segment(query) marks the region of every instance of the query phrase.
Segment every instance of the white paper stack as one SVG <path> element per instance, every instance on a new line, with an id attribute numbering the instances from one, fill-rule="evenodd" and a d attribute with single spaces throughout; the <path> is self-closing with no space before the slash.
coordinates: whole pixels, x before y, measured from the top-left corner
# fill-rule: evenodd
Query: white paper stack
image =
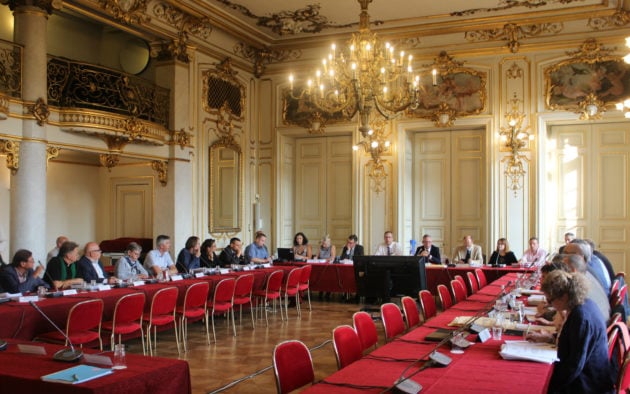
<path id="1" fill-rule="evenodd" d="M 525 360 L 550 364 L 557 360 L 557 352 L 555 347 L 550 344 L 534 343 L 526 341 L 505 341 L 499 353 L 503 359 L 510 360 Z"/>
<path id="2" fill-rule="evenodd" d="M 544 295 L 539 295 L 535 294 L 530 296 L 527 298 L 527 304 L 530 305 L 536 305 L 547 302 Z"/>

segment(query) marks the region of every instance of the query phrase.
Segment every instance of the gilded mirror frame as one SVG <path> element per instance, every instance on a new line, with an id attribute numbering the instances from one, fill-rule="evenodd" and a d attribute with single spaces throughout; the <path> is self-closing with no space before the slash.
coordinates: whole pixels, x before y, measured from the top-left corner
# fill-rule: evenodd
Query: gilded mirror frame
<path id="1" fill-rule="evenodd" d="M 210 173 L 209 192 L 209 233 L 236 233 L 240 232 L 242 228 L 243 210 L 243 184 L 244 180 L 243 171 L 243 155 L 240 146 L 233 140 L 220 139 L 212 144 L 209 148 Z M 236 199 L 233 206 L 234 215 L 231 225 L 225 225 L 219 216 L 215 215 L 217 208 L 224 206 L 226 202 L 221 200 L 221 191 L 223 187 L 228 184 L 226 180 L 221 179 L 222 166 L 218 159 L 219 154 L 222 149 L 233 151 L 236 156 L 234 160 L 236 178 L 233 188 Z"/>

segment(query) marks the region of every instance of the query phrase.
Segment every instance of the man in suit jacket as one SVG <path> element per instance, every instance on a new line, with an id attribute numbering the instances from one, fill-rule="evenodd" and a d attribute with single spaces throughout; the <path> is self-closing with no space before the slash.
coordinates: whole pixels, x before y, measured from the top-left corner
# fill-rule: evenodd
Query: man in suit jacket
<path id="1" fill-rule="evenodd" d="M 364 250 L 363 246 L 358 244 L 358 238 L 354 233 L 348 237 L 347 242 L 342 251 L 341 258 L 342 260 L 347 259 L 351 260 L 355 256 L 364 256 Z"/>
<path id="2" fill-rule="evenodd" d="M 453 263 L 460 264 L 475 264 L 479 265 L 483 264 L 483 256 L 481 246 L 473 244 L 473 240 L 471 235 L 467 235 L 463 238 L 464 244 L 456 248 L 453 259 Z"/>
<path id="3" fill-rule="evenodd" d="M 241 240 L 235 237 L 231 239 L 229 245 L 223 249 L 219 256 L 219 262 L 222 267 L 229 267 L 232 265 L 244 264 L 244 258 L 241 251 L 242 245 Z"/>
<path id="4" fill-rule="evenodd" d="M 430 263 L 441 264 L 441 258 L 439 248 L 436 246 L 432 245 L 432 240 L 429 234 L 424 234 L 422 241 L 422 245 L 417 248 L 415 252 L 415 256 L 425 257 L 425 263 Z"/>
<path id="5" fill-rule="evenodd" d="M 90 283 L 93 279 L 98 283 L 116 283 L 116 278 L 109 275 L 104 269 L 100 259 L 102 253 L 98 244 L 94 242 L 89 242 L 85 245 L 84 254 L 77 263 L 79 270 L 79 276 L 83 278 L 86 283 Z"/>

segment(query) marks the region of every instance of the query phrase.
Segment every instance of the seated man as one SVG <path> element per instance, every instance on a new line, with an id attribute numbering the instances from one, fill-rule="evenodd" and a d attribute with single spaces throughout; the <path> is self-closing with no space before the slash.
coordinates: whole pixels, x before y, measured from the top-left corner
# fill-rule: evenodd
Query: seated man
<path id="1" fill-rule="evenodd" d="M 43 286 L 48 289 L 49 285 L 37 276 L 43 270 L 42 266 L 38 266 L 37 270 L 33 269 L 35 262 L 30 251 L 22 249 L 16 252 L 10 265 L 4 266 L 0 271 L 0 288 L 9 293 L 14 293 L 36 292 L 39 286 Z"/>
<path id="2" fill-rule="evenodd" d="M 267 248 L 265 244 L 266 240 L 266 234 L 261 231 L 256 231 L 255 241 L 246 247 L 245 252 L 245 258 L 249 263 L 258 264 L 272 263 L 273 259 L 269 255 Z"/>
<path id="3" fill-rule="evenodd" d="M 198 236 L 192 236 L 187 239 L 185 246 L 178 255 L 176 262 L 176 266 L 179 272 L 188 274 L 192 270 L 200 267 L 200 259 L 201 251 L 200 240 Z"/>
<path id="4" fill-rule="evenodd" d="M 138 260 L 141 254 L 142 248 L 139 244 L 132 242 L 126 247 L 126 255 L 117 261 L 115 268 L 115 274 L 119 279 L 124 280 L 147 279 L 149 276 L 148 272 Z"/>
<path id="5" fill-rule="evenodd" d="M 56 246 L 48 252 L 47 256 L 46 263 L 52 259 L 58 256 L 61 245 L 65 242 L 68 241 L 68 237 L 61 235 L 63 236 L 58 236 L 56 239 Z"/>
<path id="6" fill-rule="evenodd" d="M 101 252 L 99 245 L 94 242 L 89 242 L 85 245 L 84 254 L 77 263 L 79 267 L 79 275 L 88 283 L 93 280 L 97 283 L 116 283 L 116 278 L 106 273 L 100 260 Z"/>
<path id="7" fill-rule="evenodd" d="M 432 240 L 429 234 L 424 234 L 422 241 L 422 245 L 417 248 L 415 252 L 415 256 L 424 257 L 426 263 L 442 264 L 440 254 L 439 247 L 432 245 Z"/>
<path id="8" fill-rule="evenodd" d="M 521 259 L 519 262 L 527 267 L 534 267 L 541 266 L 545 265 L 545 260 L 547 253 L 544 249 L 539 246 L 539 240 L 535 237 L 531 237 L 529 240 L 529 249 L 525 250 Z"/>
<path id="9" fill-rule="evenodd" d="M 358 238 L 355 234 L 351 234 L 348 238 L 345 246 L 343 247 L 341 255 L 341 260 L 351 260 L 355 256 L 364 256 L 364 249 L 362 245 L 358 244 Z"/>
<path id="10" fill-rule="evenodd" d="M 233 265 L 243 264 L 243 258 L 241 249 L 242 245 L 241 240 L 235 237 L 231 239 L 229 245 L 223 249 L 219 256 L 219 262 L 222 267 L 229 267 Z"/>
<path id="11" fill-rule="evenodd" d="M 378 245 L 374 255 L 388 256 L 393 255 L 399 256 L 403 255 L 403 249 L 401 245 L 393 240 L 393 233 L 390 231 L 386 231 L 384 234 L 384 242 Z"/>
<path id="12" fill-rule="evenodd" d="M 58 289 L 70 288 L 74 284 L 82 284 L 84 280 L 80 277 L 80 273 L 76 263 L 79 258 L 78 244 L 71 241 L 66 241 L 61 246 L 59 250 L 58 256 L 49 261 L 45 274 L 44 279 L 55 288 Z"/>
<path id="13" fill-rule="evenodd" d="M 177 269 L 169 253 L 171 245 L 170 237 L 166 235 L 159 235 L 156 239 L 156 248 L 147 253 L 144 263 L 145 269 L 153 276 L 159 278 L 161 277 L 163 271 L 168 270 L 170 274 L 174 275 L 177 274 Z"/>
<path id="14" fill-rule="evenodd" d="M 473 239 L 471 235 L 466 235 L 463 239 L 463 245 L 458 246 L 455 250 L 453 259 L 453 263 L 460 264 L 471 264 L 479 265 L 483 264 L 483 256 L 481 246 L 473 244 Z"/>

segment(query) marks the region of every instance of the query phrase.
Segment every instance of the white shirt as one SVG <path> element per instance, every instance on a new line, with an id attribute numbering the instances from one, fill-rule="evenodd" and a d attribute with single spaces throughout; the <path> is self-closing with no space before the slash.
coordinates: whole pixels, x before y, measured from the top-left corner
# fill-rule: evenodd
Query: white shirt
<path id="1" fill-rule="evenodd" d="M 102 279 L 105 278 L 105 277 L 100 265 L 98 264 L 98 260 L 92 261 L 94 260 L 90 260 L 91 263 L 93 267 L 97 274 L 98 278 Z"/>
<path id="2" fill-rule="evenodd" d="M 151 267 L 158 266 L 162 271 L 174 265 L 174 263 L 169 253 L 165 252 L 164 254 L 160 254 L 159 250 L 155 249 L 147 253 L 144 263 L 145 268 L 150 272 L 152 272 Z"/>
<path id="3" fill-rule="evenodd" d="M 375 255 L 385 256 L 389 255 L 393 255 L 400 256 L 404 254 L 402 246 L 398 243 L 396 242 L 392 242 L 389 246 L 389 254 L 388 251 L 388 245 L 384 243 L 379 244 L 374 254 Z"/>
<path id="4" fill-rule="evenodd" d="M 547 252 L 543 249 L 539 247 L 535 253 L 529 248 L 524 252 L 520 262 L 528 266 L 541 266 L 545 264 L 545 257 L 547 256 Z"/>

